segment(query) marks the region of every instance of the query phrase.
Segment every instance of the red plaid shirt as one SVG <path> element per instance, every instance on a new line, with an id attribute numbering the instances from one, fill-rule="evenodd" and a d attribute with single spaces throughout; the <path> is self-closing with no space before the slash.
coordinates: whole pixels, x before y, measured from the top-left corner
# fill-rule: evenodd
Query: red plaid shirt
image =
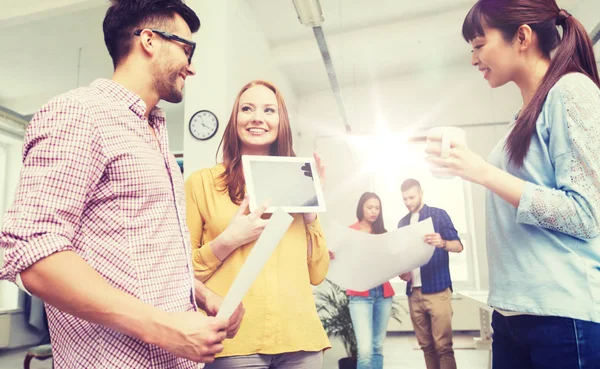
<path id="1" fill-rule="evenodd" d="M 149 304 L 166 311 L 195 311 L 190 243 L 185 220 L 185 200 L 182 175 L 173 155 L 169 153 L 165 116 L 159 108 L 153 109 L 147 121 L 144 116 L 146 106 L 141 98 L 113 81 L 101 79 L 94 82 L 90 86 L 72 91 L 52 100 L 35 115 L 26 134 L 23 152 L 23 168 L 15 200 L 5 216 L 0 245 L 5 251 L 5 263 L 0 270 L 0 278 L 15 281 L 17 275 L 36 262 L 56 252 L 68 250 L 76 252 L 114 287 L 130 294 Z M 196 364 L 176 357 L 161 349 L 115 331 L 77 318 L 48 305 L 47 310 L 56 368 L 195 368 Z M 159 144 L 149 130 L 149 123 L 155 129 Z"/>

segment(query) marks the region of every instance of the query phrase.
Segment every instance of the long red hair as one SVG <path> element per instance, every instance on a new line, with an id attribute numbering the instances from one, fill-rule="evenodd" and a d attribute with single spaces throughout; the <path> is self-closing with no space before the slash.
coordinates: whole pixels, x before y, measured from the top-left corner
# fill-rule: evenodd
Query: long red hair
<path id="1" fill-rule="evenodd" d="M 278 88 L 269 82 L 262 80 L 255 80 L 242 87 L 235 100 L 230 117 L 217 151 L 217 155 L 221 148 L 223 149 L 223 163 L 225 166 L 225 172 L 220 176 L 221 182 L 221 191 L 227 191 L 232 202 L 239 205 L 242 201 L 244 197 L 244 193 L 245 181 L 243 173 L 241 155 L 241 142 L 237 132 L 237 117 L 240 106 L 240 99 L 243 93 L 252 87 L 260 85 L 266 87 L 274 92 L 277 101 L 279 118 L 279 127 L 277 139 L 272 145 L 270 149 L 269 155 L 274 156 L 295 156 L 293 149 L 293 141 L 287 108 L 283 96 Z"/>

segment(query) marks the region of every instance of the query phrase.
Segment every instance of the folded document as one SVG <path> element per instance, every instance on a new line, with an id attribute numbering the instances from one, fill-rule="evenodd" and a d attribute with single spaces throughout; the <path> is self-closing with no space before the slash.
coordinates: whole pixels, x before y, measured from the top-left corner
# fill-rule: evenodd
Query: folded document
<path id="1" fill-rule="evenodd" d="M 334 222 L 328 229 L 326 233 L 328 249 L 335 254 L 335 259 L 331 261 L 327 278 L 344 289 L 349 289 L 357 291 L 365 291 L 378 286 L 394 277 L 417 268 L 427 263 L 431 258 L 436 248 L 424 242 L 424 235 L 434 233 L 433 223 L 430 217 L 423 221 L 382 234 L 371 234 L 353 229 Z"/>

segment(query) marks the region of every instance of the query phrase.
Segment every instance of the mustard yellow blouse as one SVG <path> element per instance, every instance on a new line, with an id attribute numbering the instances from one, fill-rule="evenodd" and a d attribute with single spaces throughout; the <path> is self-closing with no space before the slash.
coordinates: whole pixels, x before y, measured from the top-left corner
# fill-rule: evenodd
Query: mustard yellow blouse
<path id="1" fill-rule="evenodd" d="M 299 351 L 320 351 L 331 346 L 317 314 L 311 285 L 317 285 L 324 280 L 329 266 L 329 256 L 319 219 L 305 226 L 302 214 L 294 214 L 293 222 L 262 271 L 252 285 L 243 301 L 246 313 L 236 338 L 224 341 L 224 350 L 218 357 L 259 354 L 276 354 Z M 221 188 L 219 177 L 225 170 L 224 165 L 220 164 L 215 167 L 194 172 L 185 183 L 187 202 L 187 223 L 191 234 L 193 254 L 193 264 L 196 277 L 215 293 L 225 296 L 241 267 L 246 260 L 255 242 L 240 246 L 222 262 L 212 253 L 210 242 L 223 232 L 239 208 Z M 312 257 L 307 256 L 308 239 L 312 240 Z"/>

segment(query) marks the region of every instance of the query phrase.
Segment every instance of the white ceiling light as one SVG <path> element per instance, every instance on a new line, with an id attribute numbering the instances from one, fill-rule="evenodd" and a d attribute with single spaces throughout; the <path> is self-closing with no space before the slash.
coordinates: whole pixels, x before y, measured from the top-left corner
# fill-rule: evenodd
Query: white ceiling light
<path id="1" fill-rule="evenodd" d="M 297 14 L 301 24 L 311 27 L 321 26 L 324 20 L 323 14 L 319 0 L 292 0 L 296 9 Z"/>

